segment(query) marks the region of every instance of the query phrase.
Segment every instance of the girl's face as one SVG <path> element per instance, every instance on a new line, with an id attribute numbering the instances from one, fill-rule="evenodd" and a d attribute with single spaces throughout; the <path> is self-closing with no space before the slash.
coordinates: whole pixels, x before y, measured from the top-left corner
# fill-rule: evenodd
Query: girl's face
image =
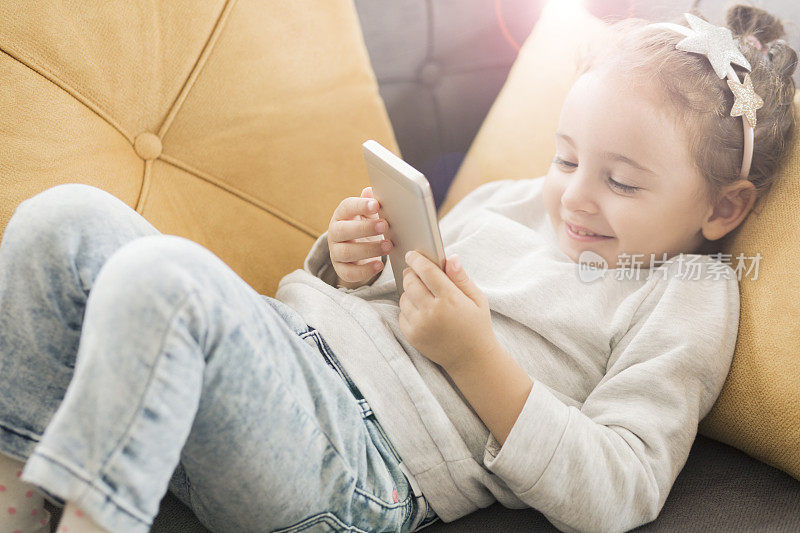
<path id="1" fill-rule="evenodd" d="M 693 253 L 703 244 L 702 222 L 709 214 L 705 181 L 691 164 L 687 141 L 670 118 L 639 89 L 630 88 L 625 81 L 603 71 L 591 70 L 578 78 L 571 89 L 562 108 L 556 138 L 556 155 L 546 176 L 543 191 L 544 201 L 561 250 L 577 263 L 581 253 L 588 250 L 600 255 L 610 268 L 631 267 L 631 255 L 644 268 L 650 267 L 651 256 L 654 266 L 680 252 Z M 583 241 L 569 230 L 569 223 L 606 237 Z"/>

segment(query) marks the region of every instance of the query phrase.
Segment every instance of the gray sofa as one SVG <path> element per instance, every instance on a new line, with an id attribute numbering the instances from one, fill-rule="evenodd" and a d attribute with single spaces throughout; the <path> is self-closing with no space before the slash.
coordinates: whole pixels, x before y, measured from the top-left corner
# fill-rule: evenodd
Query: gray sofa
<path id="1" fill-rule="evenodd" d="M 491 105 L 500 90 L 516 55 L 516 50 L 499 29 L 493 0 L 355 0 L 370 56 L 403 157 L 430 178 L 437 206 L 443 202 L 447 189 Z M 658 519 L 635 531 L 800 531 L 800 481 L 725 444 L 699 435 Z M 425 529 L 430 532 L 529 531 L 558 531 L 535 509 L 511 510 L 496 504 L 451 523 L 437 522 Z M 151 531 L 157 533 L 207 532 L 189 509 L 169 493 L 162 500 L 160 512 Z M 535 24 L 543 2 L 531 0 L 503 0 L 500 4 L 510 36 L 520 44 Z M 718 1 L 693 2 L 682 0 L 666 2 L 638 2 L 634 14 L 647 18 L 670 17 L 687 10 L 695 2 L 717 24 L 726 2 Z M 790 0 L 765 1 L 766 8 L 788 18 L 796 17 L 800 11 Z M 47 503 L 56 525 L 61 510 Z M 607 9 L 617 5 L 627 10 L 626 2 L 606 2 Z M 791 39 L 797 47 L 795 33 Z"/>

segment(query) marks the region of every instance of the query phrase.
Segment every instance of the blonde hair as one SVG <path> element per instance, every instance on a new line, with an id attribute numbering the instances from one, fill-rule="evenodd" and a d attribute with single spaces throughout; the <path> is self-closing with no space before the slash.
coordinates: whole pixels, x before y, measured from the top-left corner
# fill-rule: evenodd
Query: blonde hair
<path id="1" fill-rule="evenodd" d="M 612 73 L 630 78 L 632 84 L 651 87 L 655 84 L 669 112 L 688 139 L 692 163 L 700 175 L 706 177 L 708 201 L 717 202 L 722 187 L 739 179 L 744 146 L 743 139 L 742 117 L 730 117 L 734 97 L 725 80 L 716 75 L 706 56 L 678 50 L 674 47 L 684 36 L 675 31 L 646 27 L 651 21 L 635 18 L 628 18 L 611 24 L 607 42 L 596 43 L 582 50 L 578 67 L 578 76 L 598 67 L 612 67 Z M 754 152 L 748 180 L 752 182 L 756 191 L 756 202 L 768 192 L 774 182 L 776 170 L 784 157 L 795 126 L 795 112 L 793 101 L 795 86 L 792 76 L 797 65 L 797 54 L 783 38 L 784 28 L 780 20 L 762 9 L 742 4 L 728 8 L 725 21 L 740 49 L 751 65 L 750 75 L 755 91 L 764 101 L 764 106 L 757 110 L 757 124 L 754 130 Z M 762 51 L 747 39 L 751 34 L 762 43 Z M 747 70 L 732 64 L 741 80 Z M 671 21 L 689 27 L 686 19 L 682 16 Z M 707 21 L 701 14 L 692 9 L 691 13 Z"/>

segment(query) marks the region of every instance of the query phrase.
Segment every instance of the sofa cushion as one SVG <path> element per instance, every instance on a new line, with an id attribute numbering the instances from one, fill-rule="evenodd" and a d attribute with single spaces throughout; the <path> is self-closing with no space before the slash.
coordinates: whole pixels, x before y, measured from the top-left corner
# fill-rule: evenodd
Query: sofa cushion
<path id="1" fill-rule="evenodd" d="M 800 268 L 800 249 L 797 245 L 800 237 L 800 127 L 794 132 L 790 154 L 778 171 L 773 189 L 758 202 L 745 221 L 724 239 L 721 251 L 730 255 L 731 266 L 741 267 L 740 276 L 741 313 L 737 345 L 731 370 L 719 397 L 711 412 L 700 423 L 699 432 L 734 446 L 767 463 L 782 469 L 800 480 Z M 800 126 L 800 92 L 796 92 L 794 100 L 797 112 L 796 122 Z"/>
<path id="2" fill-rule="evenodd" d="M 0 233 L 19 202 L 58 183 L 82 182 L 107 190 L 134 208 L 162 232 L 187 237 L 211 249 L 261 294 L 273 295 L 280 277 L 301 265 L 311 245 L 326 228 L 334 208 L 345 196 L 358 196 L 368 181 L 360 144 L 371 137 L 400 154 L 367 55 L 354 6 L 350 0 L 273 2 L 173 1 L 158 4 L 142 0 L 68 4 L 39 0 L 0 3 L 0 146 L 4 147 L 0 170 Z"/>
<path id="3" fill-rule="evenodd" d="M 698 432 L 731 445 L 800 479 L 800 362 L 800 253 L 796 244 L 800 238 L 800 138 L 796 135 L 792 143 L 791 155 L 779 172 L 776 185 L 742 224 L 723 241 L 723 252 L 731 254 L 730 265 L 736 269 L 738 256 L 742 253 L 744 269 L 741 273 L 741 320 L 734 361 L 723 390 L 709 415 L 700 422 Z M 533 31 L 524 44 L 507 80 L 473 142 L 440 210 L 440 218 L 467 193 L 482 184 L 493 180 L 536 177 L 546 174 L 555 151 L 554 137 L 562 104 L 576 76 L 577 51 L 608 29 L 606 24 L 575 2 L 549 2 Z M 758 260 L 752 259 L 758 252 L 762 256 L 757 278 L 747 272 Z M 794 100 L 800 105 L 800 92 Z"/>
<path id="4" fill-rule="evenodd" d="M 717 531 L 800 531 L 800 483 L 785 473 L 752 458 L 737 449 L 699 434 L 693 444 L 685 466 L 678 476 L 668 498 L 656 520 L 632 530 L 638 532 Z M 426 533 L 506 531 L 543 533 L 559 531 L 536 509 L 508 509 L 496 503 L 450 523 L 436 522 L 425 528 Z M 159 514 L 153 524 L 152 533 L 208 532 L 197 520 L 190 509 L 169 492 L 162 501 Z M 48 510 L 57 515 L 61 512 L 49 506 Z"/>

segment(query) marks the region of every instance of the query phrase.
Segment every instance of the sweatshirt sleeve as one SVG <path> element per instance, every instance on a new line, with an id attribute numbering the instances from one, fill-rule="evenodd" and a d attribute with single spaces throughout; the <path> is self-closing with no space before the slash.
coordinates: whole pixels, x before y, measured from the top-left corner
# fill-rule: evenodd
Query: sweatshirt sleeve
<path id="1" fill-rule="evenodd" d="M 520 500 L 543 513 L 560 531 L 626 531 L 657 519 L 676 478 L 687 460 L 699 423 L 711 409 L 723 387 L 731 365 L 738 332 L 739 312 L 739 284 L 732 268 L 716 261 L 713 274 L 707 261 L 700 272 L 689 276 L 679 273 L 679 262 L 668 262 L 658 268 L 669 269 L 654 282 L 651 290 L 628 320 L 631 324 L 612 347 L 605 374 L 580 407 L 567 406 L 545 385 L 536 379 L 520 414 L 502 446 L 491 435 L 484 452 L 484 465 L 501 478 Z"/>

